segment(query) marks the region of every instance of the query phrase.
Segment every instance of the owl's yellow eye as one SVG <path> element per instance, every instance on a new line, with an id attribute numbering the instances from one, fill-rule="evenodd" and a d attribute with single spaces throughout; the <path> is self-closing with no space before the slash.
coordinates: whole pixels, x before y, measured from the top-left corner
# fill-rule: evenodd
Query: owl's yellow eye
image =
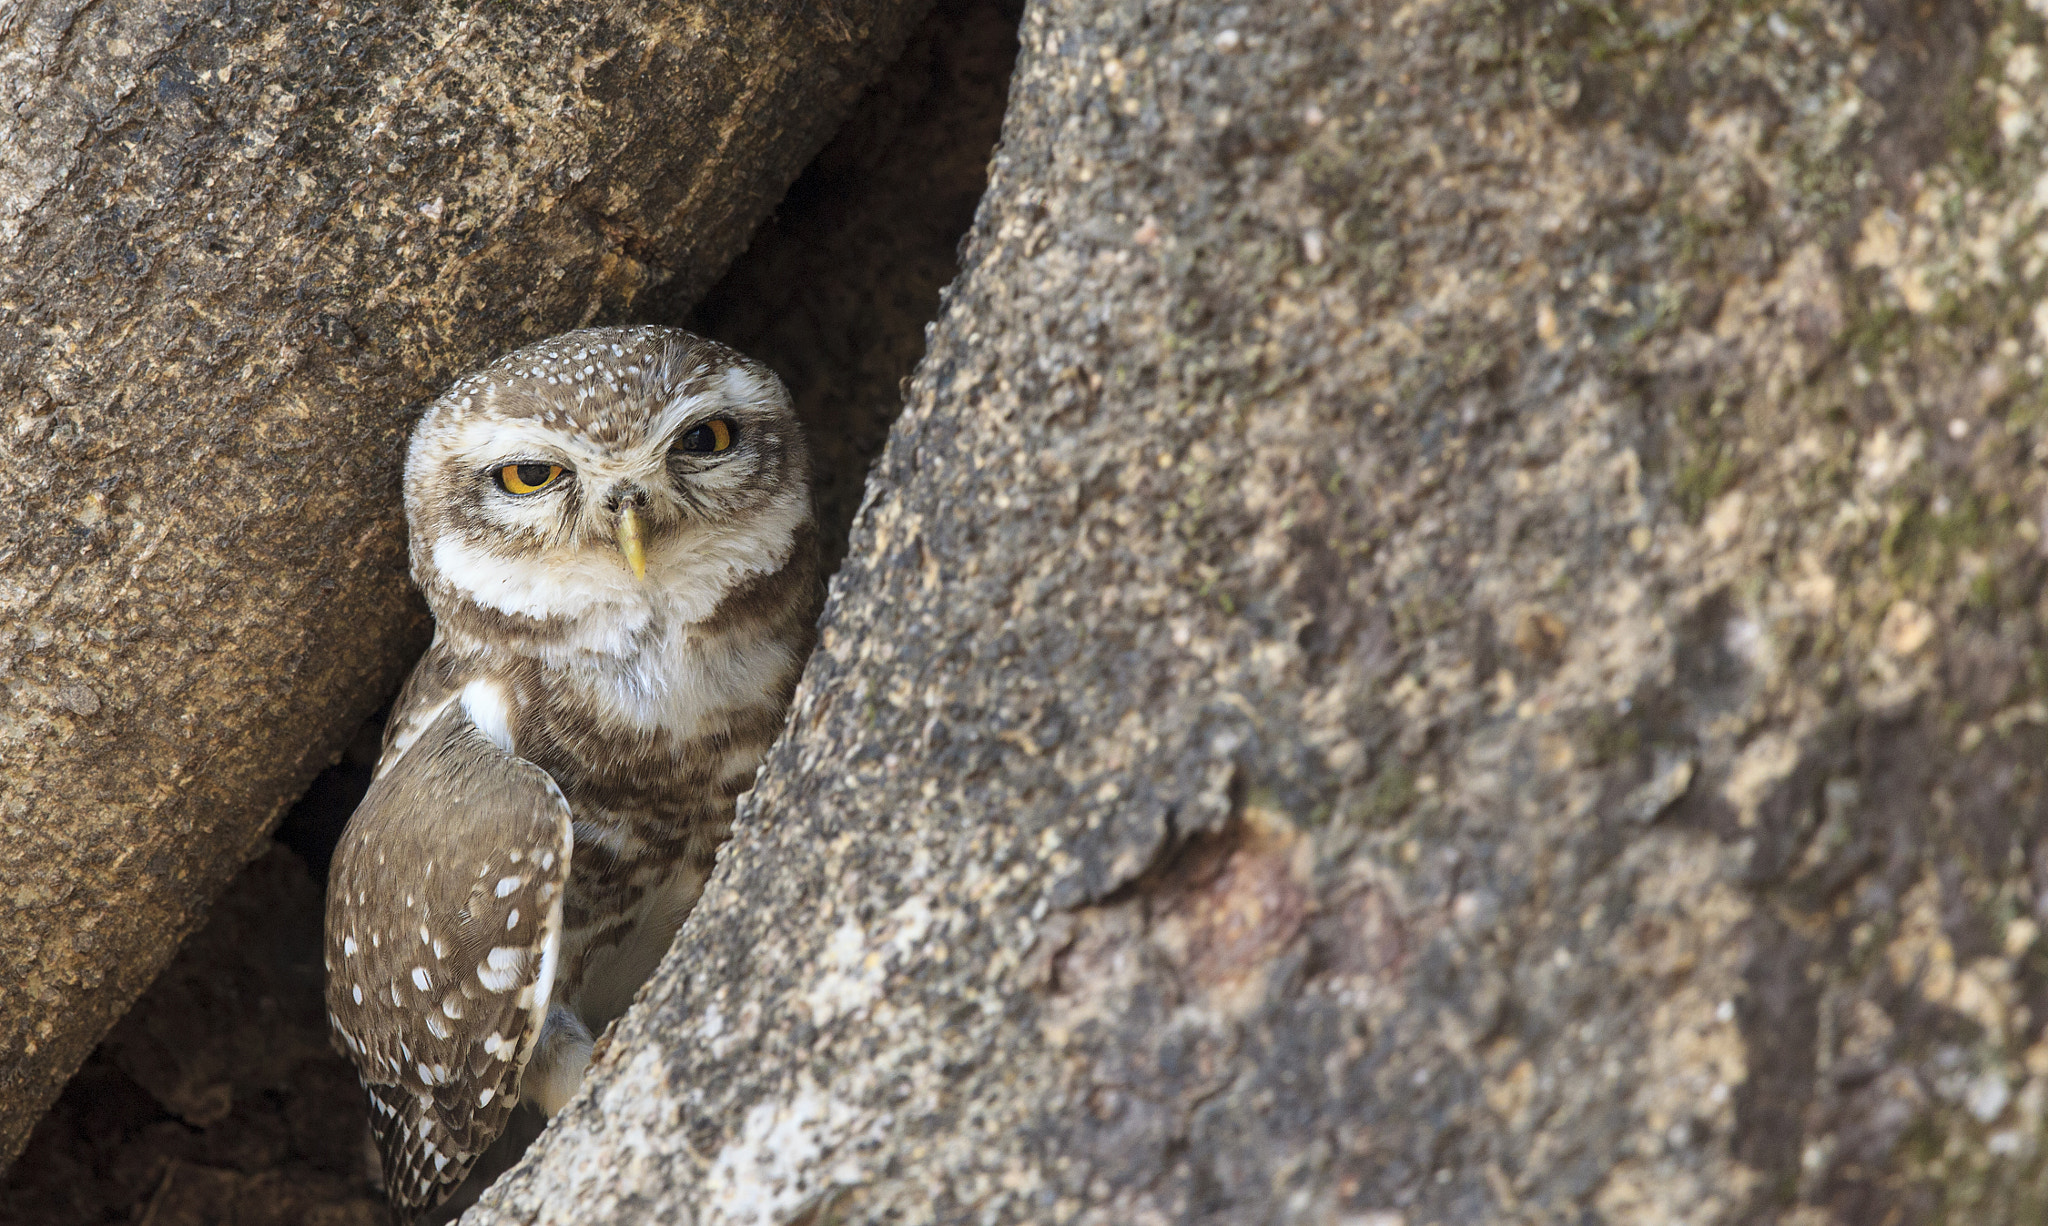
<path id="1" fill-rule="evenodd" d="M 724 419 L 714 419 L 690 429 L 682 435 L 677 444 L 679 450 L 691 453 L 720 453 L 732 447 L 735 432 L 734 424 Z"/>
<path id="2" fill-rule="evenodd" d="M 494 476 L 501 489 L 510 494 L 520 496 L 537 493 L 555 483 L 565 471 L 563 466 L 531 462 L 506 465 L 495 470 Z"/>

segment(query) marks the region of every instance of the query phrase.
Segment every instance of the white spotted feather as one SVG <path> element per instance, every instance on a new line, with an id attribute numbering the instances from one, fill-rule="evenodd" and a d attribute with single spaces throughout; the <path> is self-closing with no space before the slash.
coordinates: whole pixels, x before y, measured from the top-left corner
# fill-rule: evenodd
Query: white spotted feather
<path id="1" fill-rule="evenodd" d="M 572 845 L 570 808 L 552 778 L 502 749 L 472 721 L 466 704 L 452 703 L 389 764 L 359 807 L 336 854 L 329 890 L 342 897 L 395 896 L 403 901 L 397 913 L 330 909 L 327 937 L 328 1012 L 339 1043 L 353 1059 L 375 1106 L 371 1117 L 395 1209 L 418 1210 L 432 1205 L 502 1130 L 550 1007 Z M 489 836 L 464 839 L 464 830 L 486 828 Z"/>

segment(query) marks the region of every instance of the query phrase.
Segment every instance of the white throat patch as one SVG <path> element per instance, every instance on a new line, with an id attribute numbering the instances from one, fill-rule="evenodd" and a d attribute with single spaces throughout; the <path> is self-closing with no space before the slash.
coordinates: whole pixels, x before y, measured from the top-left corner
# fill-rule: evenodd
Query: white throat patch
<path id="1" fill-rule="evenodd" d="M 486 608 L 535 620 L 578 619 L 607 610 L 624 615 L 638 606 L 644 624 L 647 599 L 636 590 L 640 585 L 620 558 L 595 551 L 563 552 L 547 556 L 538 562 L 506 558 L 452 534 L 435 539 L 431 551 L 435 570 L 463 595 Z"/>
<path id="2" fill-rule="evenodd" d="M 565 620 L 576 625 L 562 646 L 572 651 L 619 655 L 637 651 L 644 632 L 656 620 L 670 628 L 705 622 L 727 595 L 750 579 L 779 570 L 789 560 L 797 532 L 809 517 L 807 489 L 786 491 L 742 529 L 682 533 L 649 554 L 647 579 L 637 580 L 616 553 L 605 547 L 550 554 L 537 561 L 507 559 L 449 533 L 434 541 L 431 550 L 434 569 L 462 595 L 488 609 L 536 620 Z"/>

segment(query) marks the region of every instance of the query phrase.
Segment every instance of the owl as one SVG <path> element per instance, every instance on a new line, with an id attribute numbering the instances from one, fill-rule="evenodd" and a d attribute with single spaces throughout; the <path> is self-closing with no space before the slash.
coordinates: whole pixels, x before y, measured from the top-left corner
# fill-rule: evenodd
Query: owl
<path id="1" fill-rule="evenodd" d="M 585 329 L 519 350 L 455 384 L 428 408 L 413 433 L 403 476 L 412 575 L 435 615 L 434 639 L 397 698 L 372 785 L 344 831 L 331 868 L 325 925 L 326 1003 L 332 1031 L 364 1083 L 394 1216 L 407 1222 L 446 1198 L 522 1103 L 552 1116 L 576 1089 L 599 1035 L 654 969 L 701 891 L 735 808 L 774 737 L 812 642 L 821 594 L 806 450 L 786 389 L 763 365 L 678 329 Z"/>

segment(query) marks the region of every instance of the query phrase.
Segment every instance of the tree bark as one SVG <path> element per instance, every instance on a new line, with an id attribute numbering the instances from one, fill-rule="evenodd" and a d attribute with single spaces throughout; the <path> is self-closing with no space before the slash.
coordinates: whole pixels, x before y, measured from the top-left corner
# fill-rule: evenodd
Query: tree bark
<path id="1" fill-rule="evenodd" d="M 1819 2 L 1783 8 L 1464 0 L 1346 7 L 1033 0 L 995 171 L 964 264 L 871 487 L 792 718 L 685 933 L 578 1097 L 470 1222 L 1452 1223 L 2031 1222 L 2043 1206 L 2048 999 L 2048 675 L 2040 625 L 2047 499 L 2041 248 L 2048 99 L 2040 17 L 2022 5 Z"/>
<path id="2" fill-rule="evenodd" d="M 10 1157 L 63 1080 L 151 978 L 292 796 L 393 687 L 427 628 L 404 579 L 399 466 L 413 406 L 489 354 L 580 324 L 623 317 L 653 287 L 686 301 L 707 286 L 918 19 L 918 0 L 810 3 L 237 6 L 220 0 L 115 0 L 93 5 L 34 0 L 0 11 L 0 399 L 7 449 L 0 501 L 0 760 L 0 1158 Z"/>

